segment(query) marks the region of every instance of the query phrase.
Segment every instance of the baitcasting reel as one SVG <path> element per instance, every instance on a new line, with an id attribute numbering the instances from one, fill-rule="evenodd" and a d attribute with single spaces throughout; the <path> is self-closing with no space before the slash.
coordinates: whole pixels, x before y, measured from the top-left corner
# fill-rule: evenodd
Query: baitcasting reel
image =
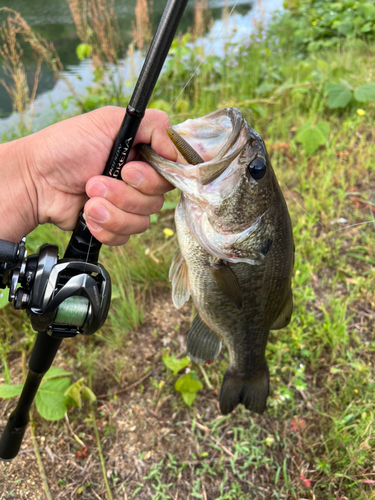
<path id="1" fill-rule="evenodd" d="M 11 460 L 18 454 L 29 419 L 29 411 L 44 375 L 50 368 L 63 338 L 73 337 L 80 333 L 84 335 L 92 335 L 104 324 L 109 309 L 111 296 L 111 283 L 109 273 L 99 264 L 80 260 L 75 257 L 59 259 L 57 246 L 46 244 L 41 246 L 38 253 L 27 258 L 24 237 L 19 244 L 0 240 L 0 288 L 10 287 L 9 298 L 17 309 L 25 309 L 31 321 L 32 327 L 38 332 L 29 362 L 29 371 L 21 394 L 15 409 L 10 416 L 0 439 L 0 460 Z M 69 253 L 74 255 L 77 251 L 73 245 L 80 239 L 72 238 Z"/>
<path id="2" fill-rule="evenodd" d="M 58 246 L 47 244 L 41 246 L 38 253 L 27 257 L 25 246 L 26 237 L 18 244 L 0 240 L 0 288 L 10 287 L 9 301 L 13 301 L 15 309 L 26 309 L 34 331 L 46 331 L 52 338 L 62 338 L 73 337 L 80 333 L 84 335 L 90 335 L 96 332 L 104 323 L 109 310 L 111 295 L 111 283 L 109 275 L 103 266 L 78 260 L 68 259 L 58 259 Z"/>

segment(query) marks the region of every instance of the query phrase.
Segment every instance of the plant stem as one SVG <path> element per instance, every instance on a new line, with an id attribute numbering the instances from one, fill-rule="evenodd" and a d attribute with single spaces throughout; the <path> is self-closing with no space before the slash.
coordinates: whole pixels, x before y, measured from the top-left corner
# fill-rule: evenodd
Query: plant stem
<path id="1" fill-rule="evenodd" d="M 32 412 L 30 412 L 30 425 L 32 440 L 37 461 L 39 470 L 42 480 L 44 489 L 47 499 L 48 500 L 53 500 L 49 488 L 42 460 L 39 452 L 38 445 L 35 434 L 35 421 L 33 418 Z"/>
<path id="2" fill-rule="evenodd" d="M 106 487 L 109 500 L 113 500 L 112 492 L 111 491 L 106 472 L 105 462 L 103 457 L 99 434 L 98 429 L 96 424 L 95 413 L 94 409 L 92 407 L 91 412 L 91 417 L 95 435 L 96 437 L 97 444 L 100 461 L 101 465 L 102 473 Z"/>

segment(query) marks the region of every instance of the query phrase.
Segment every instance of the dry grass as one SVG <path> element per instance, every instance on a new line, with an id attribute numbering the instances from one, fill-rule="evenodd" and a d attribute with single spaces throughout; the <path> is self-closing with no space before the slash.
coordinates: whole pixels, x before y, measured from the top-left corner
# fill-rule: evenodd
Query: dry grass
<path id="1" fill-rule="evenodd" d="M 89 44 L 92 48 L 92 57 L 95 68 L 102 67 L 105 63 L 117 63 L 119 52 L 121 47 L 119 29 L 117 18 L 114 7 L 114 0 L 67 0 L 76 28 L 78 36 L 83 43 Z"/>
<path id="2" fill-rule="evenodd" d="M 2 24 L 0 30 L 0 55 L 2 59 L 2 64 L 5 74 L 11 81 L 7 83 L 2 79 L 0 81 L 9 95 L 13 104 L 14 111 L 17 111 L 21 116 L 21 121 L 24 126 L 24 115 L 27 110 L 31 109 L 30 115 L 32 120 L 32 108 L 36 95 L 42 63 L 44 62 L 52 68 L 54 76 L 57 78 L 63 68 L 58 55 L 53 45 L 38 34 L 35 34 L 23 17 L 17 12 L 4 6 L 0 10 L 8 15 L 6 19 Z M 23 52 L 20 43 L 21 39 L 24 43 L 29 44 L 36 58 L 37 62 L 33 85 L 30 87 L 28 83 L 25 67 L 22 60 Z"/>
<path id="3" fill-rule="evenodd" d="M 135 23 L 132 23 L 133 40 L 138 49 L 142 51 L 147 48 L 151 40 L 152 36 L 152 25 L 150 17 L 151 13 L 151 8 L 148 4 L 147 0 L 136 0 L 135 11 Z"/>
<path id="4" fill-rule="evenodd" d="M 195 0 L 194 17 L 193 35 L 197 38 L 201 37 L 204 33 L 207 25 L 207 18 L 208 0 Z"/>

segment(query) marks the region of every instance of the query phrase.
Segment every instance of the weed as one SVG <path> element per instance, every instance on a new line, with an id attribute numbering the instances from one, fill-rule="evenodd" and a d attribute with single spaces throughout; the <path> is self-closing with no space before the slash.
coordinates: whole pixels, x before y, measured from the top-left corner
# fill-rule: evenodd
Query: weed
<path id="1" fill-rule="evenodd" d="M 133 42 L 141 52 L 147 48 L 148 48 L 152 35 L 152 24 L 150 18 L 150 12 L 147 0 L 136 0 L 135 11 L 135 22 L 132 27 L 133 37 Z"/>
<path id="2" fill-rule="evenodd" d="M 33 106 L 37 90 L 42 62 L 44 62 L 52 68 L 54 76 L 58 77 L 62 69 L 62 65 L 57 53 L 52 44 L 48 43 L 44 38 L 39 35 L 35 34 L 27 23 L 19 13 L 6 7 L 2 7 L 0 11 L 7 13 L 7 19 L 2 24 L 0 31 L 0 54 L 5 75 L 10 81 L 8 84 L 3 78 L 0 82 L 4 87 L 11 99 L 14 110 L 18 112 L 20 116 L 20 128 L 19 133 L 23 134 L 31 130 L 33 114 Z M 20 38 L 30 46 L 37 59 L 37 63 L 33 83 L 30 88 L 26 75 L 25 67 L 22 59 L 23 53 L 20 43 Z M 26 123 L 25 118 L 26 111 L 29 111 L 30 123 Z"/>

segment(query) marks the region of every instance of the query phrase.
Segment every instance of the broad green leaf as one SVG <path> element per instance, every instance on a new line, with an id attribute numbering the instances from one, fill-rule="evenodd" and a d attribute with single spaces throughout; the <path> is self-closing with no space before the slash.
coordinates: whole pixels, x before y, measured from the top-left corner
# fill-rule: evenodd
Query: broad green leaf
<path id="1" fill-rule="evenodd" d="M 77 57 L 81 60 L 83 60 L 86 56 L 87 58 L 91 57 L 92 50 L 92 46 L 89 44 L 86 43 L 82 43 L 77 46 L 76 51 Z"/>
<path id="2" fill-rule="evenodd" d="M 162 359 L 166 367 L 172 371 L 175 376 L 181 369 L 182 369 L 186 367 L 190 363 L 190 359 L 189 357 L 185 357 L 180 359 L 176 359 L 175 357 L 171 357 L 167 355 L 163 355 Z"/>
<path id="3" fill-rule="evenodd" d="M 192 371 L 190 373 L 183 375 L 176 381 L 175 386 L 175 390 L 181 394 L 185 403 L 189 406 L 193 403 L 197 391 L 202 389 L 203 385 L 197 376 L 196 372 Z"/>
<path id="4" fill-rule="evenodd" d="M 35 400 L 37 409 L 41 416 L 47 420 L 58 420 L 64 417 L 66 411 L 69 398 L 64 395 L 70 384 L 69 378 L 59 378 L 57 379 L 52 379 L 42 383 L 37 393 Z"/>
<path id="5" fill-rule="evenodd" d="M 0 384 L 0 398 L 7 399 L 9 399 L 17 396 L 21 394 L 23 386 L 23 384 Z"/>
<path id="6" fill-rule="evenodd" d="M 354 93 L 354 97 L 357 101 L 362 102 L 374 102 L 375 100 L 375 83 L 369 83 L 362 85 L 355 90 Z"/>
<path id="7" fill-rule="evenodd" d="M 61 368 L 52 366 L 47 372 L 44 377 L 43 379 L 44 381 L 50 379 L 64 376 L 68 376 L 72 375 L 72 372 L 68 372 Z"/>
<path id="8" fill-rule="evenodd" d="M 312 123 L 311 121 L 307 121 L 297 130 L 296 135 L 295 137 L 298 142 L 298 140 L 299 136 L 305 132 L 306 130 L 310 130 L 312 127 Z"/>
<path id="9" fill-rule="evenodd" d="M 328 122 L 324 121 L 320 121 L 316 126 L 316 130 L 317 128 L 325 137 L 327 141 L 328 137 L 328 136 L 330 132 L 330 126 Z"/>
<path id="10" fill-rule="evenodd" d="M 345 88 L 343 85 L 331 83 L 327 83 L 324 90 L 328 98 L 327 104 L 330 109 L 344 108 L 348 105 L 352 98 L 352 92 Z"/>
<path id="11" fill-rule="evenodd" d="M 9 303 L 8 299 L 9 293 L 10 292 L 5 289 L 0 289 L 0 309 L 4 307 Z"/>
<path id="12" fill-rule="evenodd" d="M 183 399 L 186 405 L 190 407 L 194 401 L 196 397 L 196 393 L 188 392 L 184 392 L 182 393 L 181 394 Z"/>
<path id="13" fill-rule="evenodd" d="M 349 82 L 342 78 L 340 78 L 340 80 L 341 84 L 349 90 L 352 91 L 355 89 L 353 87 Z"/>
<path id="14" fill-rule="evenodd" d="M 329 125 L 325 122 L 320 122 L 316 128 L 312 127 L 310 122 L 308 122 L 309 125 L 305 124 L 297 131 L 296 138 L 297 142 L 301 143 L 305 151 L 308 156 L 312 155 L 321 145 L 325 145 L 327 142 L 327 136 L 329 132 Z"/>
<path id="15" fill-rule="evenodd" d="M 373 30 L 374 28 L 374 23 L 370 22 L 366 22 L 361 28 L 360 31 L 363 33 L 367 33 Z"/>

